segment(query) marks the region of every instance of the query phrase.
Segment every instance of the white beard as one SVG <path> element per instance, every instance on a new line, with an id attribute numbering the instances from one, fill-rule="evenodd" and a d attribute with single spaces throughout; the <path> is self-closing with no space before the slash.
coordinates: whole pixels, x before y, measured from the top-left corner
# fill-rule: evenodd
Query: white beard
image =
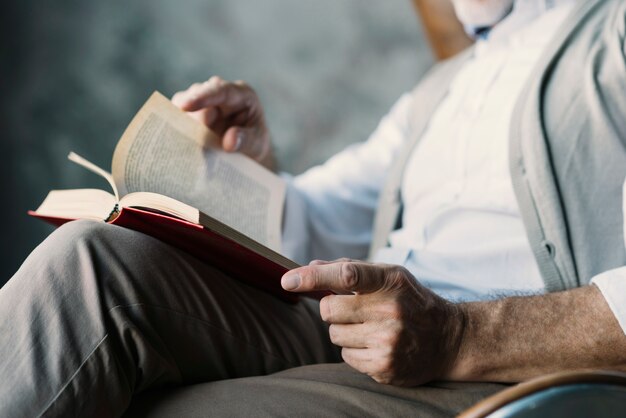
<path id="1" fill-rule="evenodd" d="M 462 23 L 467 26 L 482 27 L 492 26 L 497 23 L 511 10 L 514 0 L 452 0 L 455 10 L 457 16 Z"/>

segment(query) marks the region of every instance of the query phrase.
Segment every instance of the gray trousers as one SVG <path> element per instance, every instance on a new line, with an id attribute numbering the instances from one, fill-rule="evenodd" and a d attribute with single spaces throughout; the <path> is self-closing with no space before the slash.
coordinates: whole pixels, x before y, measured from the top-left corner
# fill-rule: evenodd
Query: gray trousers
<path id="1" fill-rule="evenodd" d="M 495 384 L 440 383 L 411 389 L 380 385 L 341 362 L 340 351 L 329 342 L 326 325 L 319 318 L 317 302 L 306 299 L 292 305 L 231 279 L 210 266 L 148 236 L 111 225 L 81 220 L 59 228 L 34 251 L 15 275 L 0 291 L 0 417 L 60 416 L 200 416 L 314 416 L 325 415 L 350 416 L 452 416 L 503 387 Z"/>

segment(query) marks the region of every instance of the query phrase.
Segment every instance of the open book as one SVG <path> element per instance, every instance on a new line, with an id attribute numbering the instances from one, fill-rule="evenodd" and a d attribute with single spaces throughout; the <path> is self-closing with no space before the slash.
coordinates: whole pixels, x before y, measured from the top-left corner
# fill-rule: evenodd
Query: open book
<path id="1" fill-rule="evenodd" d="M 243 155 L 220 151 L 219 140 L 210 130 L 187 115 L 156 91 L 136 115 L 117 144 L 113 157 L 111 174 L 72 152 L 68 158 L 105 178 L 111 186 L 113 194 L 97 189 L 57 190 L 50 192 L 38 209 L 30 214 L 57 225 L 76 219 L 92 219 L 114 224 L 143 232 L 185 251 L 209 263 L 236 278 L 293 301 L 295 297 L 280 288 L 280 278 L 285 271 L 299 266 L 280 254 L 282 212 L 286 186 L 282 179 Z"/>

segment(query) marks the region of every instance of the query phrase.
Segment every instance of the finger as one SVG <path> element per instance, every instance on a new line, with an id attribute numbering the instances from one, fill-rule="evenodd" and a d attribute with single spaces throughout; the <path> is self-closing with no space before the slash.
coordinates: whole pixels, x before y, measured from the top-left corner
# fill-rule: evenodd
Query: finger
<path id="1" fill-rule="evenodd" d="M 174 94 L 171 99 L 171 102 L 176 106 L 182 109 L 183 105 L 188 101 L 189 92 L 193 87 L 193 85 L 186 90 L 179 91 Z"/>
<path id="2" fill-rule="evenodd" d="M 180 96 L 180 107 L 184 110 L 189 111 L 193 111 L 208 107 L 220 107 L 227 117 L 228 116 L 243 110 L 252 108 L 257 102 L 254 91 L 246 84 L 242 82 L 231 83 L 224 80 L 219 77 L 213 77 L 206 82 L 199 85 L 194 85 Z"/>
<path id="3" fill-rule="evenodd" d="M 355 295 L 330 295 L 320 299 L 320 315 L 323 321 L 336 324 L 353 324 L 362 323 L 367 320 L 366 314 L 363 308 L 363 304 L 361 299 Z"/>
<path id="4" fill-rule="evenodd" d="M 314 260 L 310 262 L 309 263 L 310 266 L 321 265 L 330 264 L 343 261 L 347 262 L 354 261 L 358 261 L 353 259 L 345 258 L 340 258 L 342 259 L 337 259 L 333 261 L 319 260 Z M 337 290 L 333 291 L 337 294 L 344 295 L 353 295 L 354 293 L 355 292 L 347 291 L 342 291 Z"/>
<path id="5" fill-rule="evenodd" d="M 379 383 L 388 384 L 392 383 L 393 369 L 393 362 L 390 356 L 384 350 L 368 348 L 361 349 L 357 348 L 343 348 L 341 353 L 344 361 L 353 368 L 369 376 Z"/>
<path id="6" fill-rule="evenodd" d="M 260 137 L 255 128 L 244 128 L 236 126 L 234 127 L 228 128 L 223 137 L 222 144 L 224 150 L 230 152 L 240 152 L 251 157 L 251 158 L 259 160 L 263 159 L 269 152 L 270 147 L 268 138 Z"/>
<path id="7" fill-rule="evenodd" d="M 307 266 L 298 268 L 287 273 L 283 277 L 281 283 L 285 290 L 299 292 L 305 292 L 317 290 L 331 290 L 337 292 L 346 291 L 364 293 L 372 293 L 385 287 L 385 274 L 386 268 L 379 265 L 356 262 L 340 262 L 330 264 Z"/>
<path id="8" fill-rule="evenodd" d="M 188 103 L 197 98 L 202 88 L 208 85 L 209 81 L 202 83 L 194 83 L 184 90 L 176 92 L 171 98 L 171 102 L 178 107 L 184 110 L 189 111 L 195 111 L 193 110 L 187 109 Z"/>
<path id="9" fill-rule="evenodd" d="M 374 350 L 366 348 L 351 348 L 342 348 L 341 352 L 342 358 L 346 363 L 355 369 L 365 374 L 371 375 L 376 372 L 375 364 L 376 362 L 373 353 Z"/>
<path id="10" fill-rule="evenodd" d="M 172 103 L 184 110 L 192 112 L 193 111 L 199 110 L 207 106 L 195 106 L 204 96 L 217 93 L 222 85 L 228 83 L 219 77 L 215 76 L 202 83 L 194 83 L 185 90 L 175 93 L 171 99 Z"/>
<path id="11" fill-rule="evenodd" d="M 354 261 L 351 259 L 346 258 L 342 258 L 333 261 L 319 260 L 314 260 L 309 263 L 310 266 L 323 265 L 335 263 L 341 261 Z M 345 291 L 335 290 L 334 292 L 335 294 L 344 295 L 352 295 L 355 293 L 350 291 Z"/>
<path id="12" fill-rule="evenodd" d="M 333 261 L 319 260 L 311 260 L 308 265 L 310 266 L 323 265 L 333 263 Z"/>
<path id="13" fill-rule="evenodd" d="M 309 262 L 309 265 L 322 265 L 335 263 L 340 262 L 358 262 L 358 260 L 355 260 L 347 258 L 339 258 L 341 259 L 336 259 L 332 261 L 324 260 L 313 260 Z"/>
<path id="14" fill-rule="evenodd" d="M 187 113 L 194 119 L 198 121 L 206 126 L 210 128 L 214 128 L 214 124 L 220 117 L 220 113 L 221 113 L 219 108 L 206 108 L 198 111 L 191 112 Z"/>
<path id="15" fill-rule="evenodd" d="M 371 327 L 367 324 L 331 324 L 329 328 L 329 335 L 332 343 L 338 346 L 346 348 L 369 348 L 369 340 L 371 335 L 370 330 Z"/>

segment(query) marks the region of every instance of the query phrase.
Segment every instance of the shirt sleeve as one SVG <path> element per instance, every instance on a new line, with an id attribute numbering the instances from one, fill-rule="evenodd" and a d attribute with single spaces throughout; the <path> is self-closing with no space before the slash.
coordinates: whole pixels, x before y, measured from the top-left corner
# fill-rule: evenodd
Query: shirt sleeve
<path id="1" fill-rule="evenodd" d="M 325 164 L 312 168 L 293 179 L 286 176 L 288 185 L 284 212 L 282 249 L 285 255 L 302 264 L 314 259 L 330 260 L 345 257 L 363 260 L 367 255 L 372 235 L 372 228 L 379 195 L 392 162 L 409 137 L 412 95 L 407 93 L 398 100 L 366 142 L 353 145 L 331 158 Z"/>
<path id="2" fill-rule="evenodd" d="M 625 334 L 626 334 L 626 267 L 619 268 L 607 271 L 596 276 L 590 282 L 597 286 L 603 295 Z M 626 182 L 625 180 L 622 190 L 623 208 L 624 241 L 626 249 Z"/>
<path id="3" fill-rule="evenodd" d="M 626 267 L 623 267 L 607 271 L 596 276 L 592 279 L 591 283 L 597 286 L 603 295 L 625 334 L 626 334 Z"/>

